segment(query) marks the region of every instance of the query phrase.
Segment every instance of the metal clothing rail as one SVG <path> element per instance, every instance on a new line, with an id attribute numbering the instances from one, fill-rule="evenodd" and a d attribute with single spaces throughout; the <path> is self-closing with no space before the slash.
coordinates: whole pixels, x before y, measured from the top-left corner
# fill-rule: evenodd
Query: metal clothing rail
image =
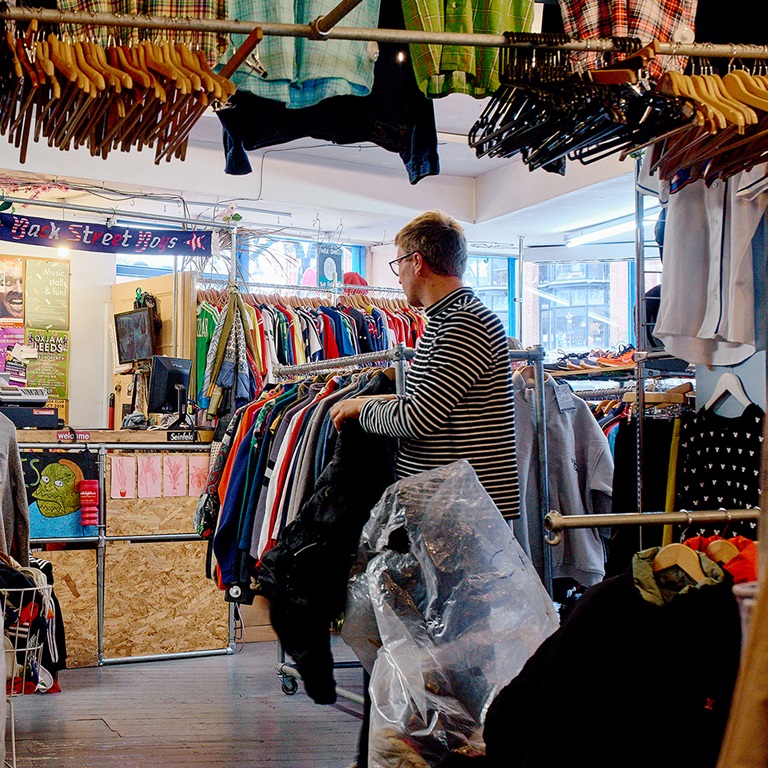
<path id="1" fill-rule="evenodd" d="M 511 46 L 504 34 L 479 34 L 343 27 L 335 27 L 324 33 L 317 25 L 317 21 L 310 24 L 283 24 L 263 22 L 182 18 L 157 16 L 78 12 L 14 7 L 0 13 L 0 18 L 25 21 L 36 19 L 45 23 L 80 24 L 95 26 L 126 27 L 161 30 L 198 31 L 231 34 L 248 34 L 259 26 L 267 36 L 302 37 L 321 40 L 330 39 L 492 47 L 536 48 L 554 50 L 611 52 L 618 49 L 611 39 L 576 39 L 561 45 L 543 45 L 527 42 L 516 42 Z M 768 46 L 737 44 L 688 43 L 658 43 L 658 54 L 730 58 L 736 57 L 768 59 Z"/>
<path id="2" fill-rule="evenodd" d="M 574 390 L 573 394 L 581 399 L 587 400 L 592 399 L 614 399 L 618 396 L 619 398 L 628 393 L 635 393 L 637 389 L 633 386 L 627 386 L 625 387 L 602 388 L 583 390 Z"/>
<path id="3" fill-rule="evenodd" d="M 396 363 L 396 392 L 405 393 L 405 361 L 415 356 L 415 350 L 408 348 L 401 342 L 395 347 L 386 351 L 366 353 L 289 366 L 278 365 L 274 367 L 273 373 L 276 377 L 285 378 L 296 375 L 327 372 L 362 365 L 386 361 L 392 361 Z"/>
<path id="4" fill-rule="evenodd" d="M 760 508 L 754 507 L 750 509 L 739 509 L 729 510 L 725 509 L 694 511 L 629 513 L 580 515 L 563 515 L 553 510 L 544 519 L 545 529 L 556 534 L 553 538 L 545 537 L 545 541 L 552 546 L 559 544 L 562 538 L 561 531 L 567 529 L 622 526 L 627 525 L 652 525 L 710 523 L 749 520 L 758 520 L 761 512 Z"/>

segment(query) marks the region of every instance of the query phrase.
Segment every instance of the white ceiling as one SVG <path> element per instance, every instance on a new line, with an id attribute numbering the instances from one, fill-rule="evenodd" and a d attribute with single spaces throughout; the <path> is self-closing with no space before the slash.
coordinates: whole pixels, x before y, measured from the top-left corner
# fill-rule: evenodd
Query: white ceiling
<path id="1" fill-rule="evenodd" d="M 249 153 L 254 173 L 239 177 L 223 175 L 224 156 L 219 121 L 213 113 L 204 116 L 192 132 L 187 160 L 154 166 L 148 153 L 113 153 L 106 161 L 88 156 L 83 150 L 63 152 L 32 144 L 26 165 L 19 165 L 16 150 L 0 137 L 0 176 L 13 180 L 32 174 L 40 180 L 81 181 L 86 186 L 156 195 L 166 191 L 177 200 L 183 195 L 186 209 L 173 200 L 154 202 L 144 199 L 130 204 L 113 202 L 115 196 L 104 191 L 98 197 L 53 189 L 39 197 L 128 210 L 149 210 L 170 215 L 211 217 L 234 199 L 245 226 L 288 227 L 297 231 L 335 234 L 348 242 L 375 243 L 390 242 L 398 229 L 421 210 L 437 207 L 447 210 L 464 223 L 470 242 L 515 252 L 521 236 L 530 244 L 563 243 L 563 234 L 631 214 L 633 209 L 632 164 L 607 160 L 586 168 L 569 162 L 565 178 L 539 169 L 531 174 L 520 159 L 476 158 L 465 137 L 487 102 L 456 94 L 435 101 L 441 173 L 411 186 L 399 155 L 370 144 L 341 146 L 313 140 L 303 140 Z"/>

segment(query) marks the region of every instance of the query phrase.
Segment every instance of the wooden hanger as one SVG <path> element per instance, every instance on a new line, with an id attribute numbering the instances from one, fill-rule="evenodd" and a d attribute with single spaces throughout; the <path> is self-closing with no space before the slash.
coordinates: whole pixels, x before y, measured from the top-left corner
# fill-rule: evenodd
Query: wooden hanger
<path id="1" fill-rule="evenodd" d="M 680 385 L 663 392 L 644 392 L 644 402 L 648 405 L 671 404 L 686 404 L 688 401 L 688 393 L 693 391 L 693 386 L 690 382 L 686 382 Z M 633 392 L 623 394 L 622 401 L 628 403 L 635 403 L 637 400 L 637 393 Z"/>
<path id="2" fill-rule="evenodd" d="M 673 566 L 678 566 L 697 583 L 703 581 L 707 578 L 702 568 L 698 554 L 692 548 L 680 543 L 672 543 L 661 548 L 654 558 L 652 568 L 655 573 Z"/>
<path id="3" fill-rule="evenodd" d="M 710 559 L 719 564 L 725 564 L 739 554 L 739 550 L 731 541 L 721 538 L 711 542 L 706 548 L 705 553 Z"/>

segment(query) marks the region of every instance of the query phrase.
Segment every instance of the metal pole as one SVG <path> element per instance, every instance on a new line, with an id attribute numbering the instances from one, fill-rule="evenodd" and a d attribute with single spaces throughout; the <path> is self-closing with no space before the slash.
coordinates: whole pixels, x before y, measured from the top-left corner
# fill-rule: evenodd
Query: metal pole
<path id="1" fill-rule="evenodd" d="M 336 7 L 323 16 L 317 18 L 311 25 L 319 36 L 323 37 L 327 35 L 333 27 L 360 4 L 363 0 L 342 0 Z"/>
<path id="2" fill-rule="evenodd" d="M 106 531 L 106 456 L 107 452 L 104 446 L 100 446 L 98 450 L 98 466 L 100 501 L 98 532 L 98 539 L 96 551 L 97 558 L 96 567 L 97 593 L 97 665 L 103 664 L 104 617 L 105 601 L 105 569 Z"/>
<path id="3" fill-rule="evenodd" d="M 544 524 L 546 530 L 555 532 L 567 529 L 602 527 L 614 527 L 626 525 L 646 525 L 710 523 L 759 519 L 760 509 L 756 507 L 749 509 L 717 510 L 666 512 L 627 513 L 580 515 L 565 515 L 552 511 L 545 517 Z"/>
<path id="4" fill-rule="evenodd" d="M 399 342 L 396 348 L 397 354 L 395 358 L 396 394 L 405 394 L 406 380 L 405 375 L 406 348 L 404 342 Z"/>
<path id="5" fill-rule="evenodd" d="M 546 413 L 544 383 L 544 347 L 538 344 L 535 348 L 539 351 L 539 355 L 533 360 L 535 407 L 534 411 L 538 456 L 539 511 L 538 520 L 541 540 L 545 540 L 544 527 L 544 521 L 549 512 L 548 461 L 546 429 Z M 553 575 L 552 554 L 550 548 L 544 548 L 543 559 L 544 576 L 543 581 L 549 595 L 553 595 Z"/>
<path id="6" fill-rule="evenodd" d="M 82 24 L 93 26 L 124 27 L 243 34 L 247 35 L 257 27 L 261 27 L 265 36 L 316 38 L 316 33 L 310 24 L 282 24 L 262 22 L 187 18 L 64 11 L 14 7 L 0 13 L 0 18 L 26 21 L 34 19 L 47 23 L 70 24 Z M 337 27 L 323 35 L 321 39 L 336 39 L 481 47 L 507 47 L 505 35 Z M 739 44 L 735 45 L 700 43 L 696 44 L 657 43 L 659 54 L 671 55 L 718 57 L 768 58 L 768 46 Z M 546 45 L 518 42 L 509 47 L 572 51 L 613 51 L 617 48 L 610 39 L 572 40 L 562 45 Z"/>
<path id="7" fill-rule="evenodd" d="M 641 159 L 637 158 L 635 165 L 635 185 L 634 190 L 635 212 L 635 348 L 641 352 L 645 352 L 646 313 L 645 308 L 644 213 L 644 201 L 638 185 L 641 163 Z M 642 468 L 644 442 L 643 437 L 643 422 L 645 401 L 644 380 L 643 375 L 644 371 L 642 359 L 637 359 L 636 364 L 637 396 L 636 405 L 636 447 L 637 511 L 643 513 Z M 642 530 L 640 542 L 642 548 Z"/>

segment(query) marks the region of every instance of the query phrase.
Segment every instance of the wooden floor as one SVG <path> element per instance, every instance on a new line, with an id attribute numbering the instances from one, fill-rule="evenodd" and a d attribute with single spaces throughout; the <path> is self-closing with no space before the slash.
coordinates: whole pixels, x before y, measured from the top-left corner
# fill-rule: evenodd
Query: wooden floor
<path id="1" fill-rule="evenodd" d="M 246 768 L 344 768 L 354 760 L 363 706 L 342 697 L 333 706 L 319 706 L 305 695 L 301 682 L 296 695 L 285 695 L 275 671 L 276 643 L 248 643 L 234 655 L 114 665 L 61 671 L 60 675 L 61 693 L 16 697 L 14 701 L 17 738 L 17 765 L 22 768 Z M 335 669 L 336 684 L 358 695 L 362 694 L 362 669 Z M 334 654 L 337 660 L 353 659 L 347 647 L 334 637 Z M 11 757 L 7 739 L 7 760 Z"/>

